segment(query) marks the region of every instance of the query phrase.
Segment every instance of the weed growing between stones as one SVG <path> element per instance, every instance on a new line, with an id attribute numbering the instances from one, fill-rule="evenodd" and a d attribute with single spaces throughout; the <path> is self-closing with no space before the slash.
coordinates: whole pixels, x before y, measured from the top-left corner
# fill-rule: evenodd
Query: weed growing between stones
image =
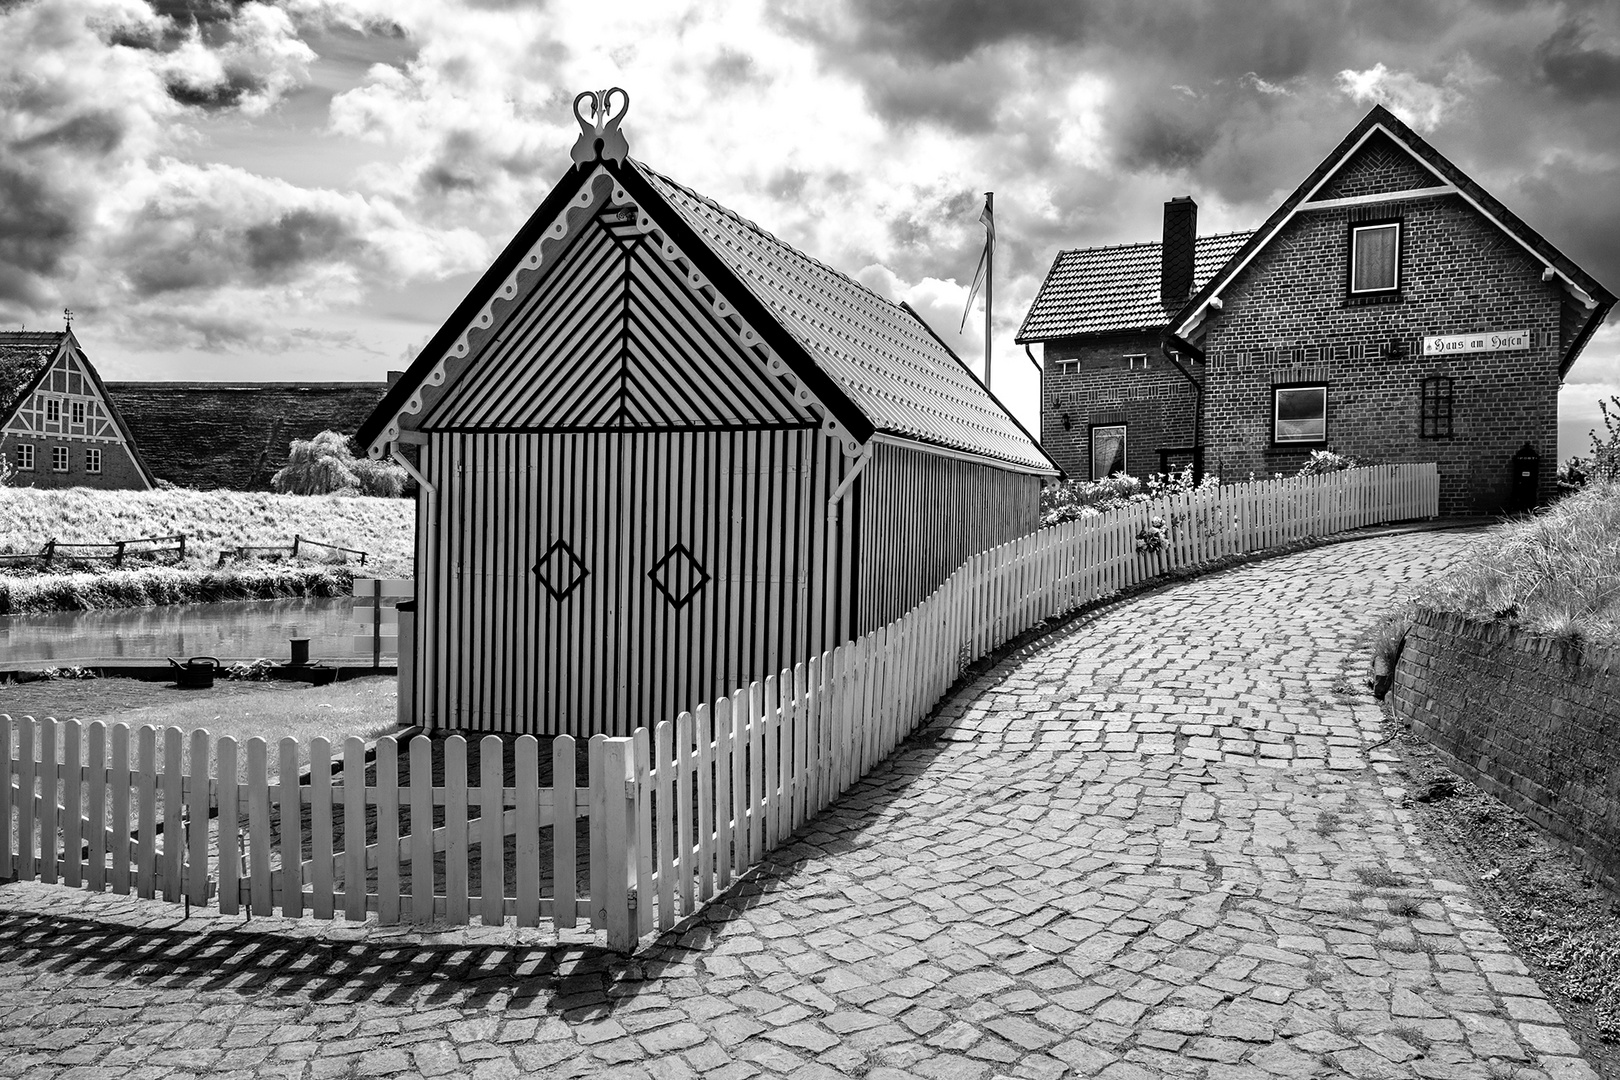
<path id="1" fill-rule="evenodd" d="M 1412 917 L 1418 915 L 1421 910 L 1422 902 L 1414 897 L 1398 894 L 1385 897 L 1385 903 L 1391 914 L 1401 917 Z"/>
<path id="2" fill-rule="evenodd" d="M 1324 810 L 1319 813 L 1314 829 L 1317 835 L 1324 838 L 1328 836 L 1340 827 L 1342 823 L 1342 816 L 1333 810 Z"/>
<path id="3" fill-rule="evenodd" d="M 1371 888 L 1404 888 L 1407 884 L 1406 879 L 1382 867 L 1354 867 L 1350 872 L 1365 885 Z"/>

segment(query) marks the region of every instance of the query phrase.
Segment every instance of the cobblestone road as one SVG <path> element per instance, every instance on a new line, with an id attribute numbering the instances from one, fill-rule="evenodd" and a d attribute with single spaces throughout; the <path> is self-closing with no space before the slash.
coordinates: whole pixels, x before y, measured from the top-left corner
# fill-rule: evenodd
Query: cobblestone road
<path id="1" fill-rule="evenodd" d="M 986 675 L 939 720 L 692 927 L 624 961 L 590 945 L 490 928 L 426 936 L 322 924 L 181 917 L 177 909 L 17 883 L 0 891 L 0 1076 L 39 1078 L 434 1076 L 750 1077 L 1103 1078 L 1594 1078 L 1558 1017 L 1464 889 L 1437 876 L 1379 775 L 1378 711 L 1362 687 L 1355 637 L 1397 590 L 1443 566 L 1468 540 L 1447 533 L 1396 536 L 1329 547 L 1171 587 L 1093 615 Z"/>

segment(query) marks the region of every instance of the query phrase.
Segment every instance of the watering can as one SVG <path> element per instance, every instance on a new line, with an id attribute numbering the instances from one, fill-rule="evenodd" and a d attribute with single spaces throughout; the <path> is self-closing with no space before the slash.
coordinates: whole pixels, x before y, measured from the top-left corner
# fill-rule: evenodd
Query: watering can
<path id="1" fill-rule="evenodd" d="M 189 688 L 204 689 L 213 687 L 216 674 L 220 666 L 218 659 L 211 656 L 190 657 L 183 665 L 171 657 L 167 659 L 176 672 L 176 685 L 180 688 Z"/>

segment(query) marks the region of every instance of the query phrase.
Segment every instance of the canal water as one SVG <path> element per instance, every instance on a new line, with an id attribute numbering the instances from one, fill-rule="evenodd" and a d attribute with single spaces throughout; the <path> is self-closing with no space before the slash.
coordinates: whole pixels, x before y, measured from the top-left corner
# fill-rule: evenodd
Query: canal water
<path id="1" fill-rule="evenodd" d="M 311 660 L 354 658 L 362 655 L 351 639 L 361 633 L 350 597 L 335 598 L 297 598 L 0 616 L 0 664 L 113 658 L 146 659 L 172 657 L 182 661 L 193 656 L 212 656 L 222 659 L 289 658 L 289 638 L 309 637 Z"/>

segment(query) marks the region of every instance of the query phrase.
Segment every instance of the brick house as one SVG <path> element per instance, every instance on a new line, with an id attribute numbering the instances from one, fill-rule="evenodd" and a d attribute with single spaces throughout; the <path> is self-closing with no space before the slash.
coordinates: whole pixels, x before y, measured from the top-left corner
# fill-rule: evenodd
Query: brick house
<path id="1" fill-rule="evenodd" d="M 0 453 L 17 469 L 10 482 L 17 487 L 58 488 L 81 487 L 146 490 L 156 485 L 106 387 L 70 330 L 61 332 L 0 331 Z"/>
<path id="2" fill-rule="evenodd" d="M 1182 255 L 1182 199 L 1168 204 L 1159 283 L 1163 319 L 1151 349 L 1145 327 L 1127 344 L 1181 379 L 1182 393 L 1143 394 L 1149 385 L 1123 356 L 1124 338 L 1106 344 L 1094 327 L 1098 316 L 1064 293 L 1063 258 L 1095 254 L 1066 252 L 1058 258 L 1020 333 L 1020 340 L 1045 342 L 1047 375 L 1042 428 L 1049 452 L 1068 468 L 1077 457 L 1075 430 L 1109 459 L 1109 435 L 1096 436 L 1097 426 L 1124 425 L 1127 440 L 1167 449 L 1195 431 L 1206 469 L 1226 477 L 1295 472 L 1313 449 L 1327 448 L 1378 462 L 1436 461 L 1440 469 L 1442 513 L 1490 512 L 1548 498 L 1553 490 L 1558 385 L 1617 298 L 1383 107 L 1376 105 L 1255 232 L 1198 240 L 1194 259 Z M 1080 387 L 1053 365 L 1088 358 L 1099 376 Z M 1231 244 L 1221 264 L 1205 276 L 1199 261 L 1209 240 Z M 1534 493 L 1514 490 L 1515 459 L 1526 454 Z M 1133 472 L 1151 471 L 1152 462 L 1132 446 L 1125 461 Z M 1088 323 L 1066 323 L 1070 310 L 1087 311 Z M 1191 295 L 1176 303 L 1184 279 Z"/>

